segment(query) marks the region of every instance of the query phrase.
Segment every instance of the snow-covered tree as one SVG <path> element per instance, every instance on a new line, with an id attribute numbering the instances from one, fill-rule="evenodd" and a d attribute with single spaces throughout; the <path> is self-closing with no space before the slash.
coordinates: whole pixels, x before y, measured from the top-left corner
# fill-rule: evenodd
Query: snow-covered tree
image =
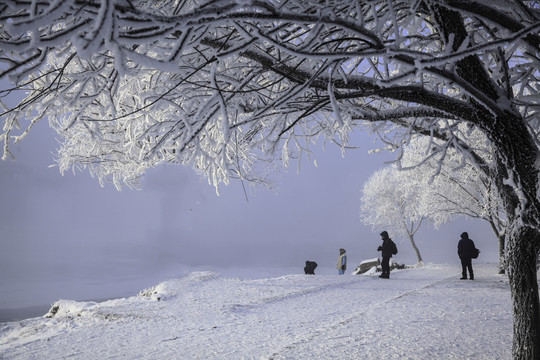
<path id="1" fill-rule="evenodd" d="M 462 216 L 487 221 L 499 242 L 499 273 L 505 273 L 504 248 L 506 221 L 493 181 L 488 178 L 473 165 L 464 161 L 454 149 L 449 149 L 441 161 L 436 157 L 425 157 L 426 149 L 431 146 L 434 140 L 422 136 L 410 142 L 401 156 L 400 166 L 393 164 L 374 173 L 364 185 L 361 201 L 361 219 L 363 223 L 379 229 L 388 228 L 402 236 L 408 237 L 420 263 L 422 259 L 413 237 L 422 224 L 428 222 L 436 228 L 457 216 Z M 483 145 L 478 140 L 476 144 L 478 149 Z"/>
<path id="2" fill-rule="evenodd" d="M 135 182 L 148 168 L 167 162 L 191 164 L 216 184 L 232 178 L 263 180 L 267 165 L 301 155 L 317 139 L 335 140 L 346 146 L 348 132 L 365 121 L 377 132 L 393 131 L 395 147 L 403 146 L 418 133 L 440 140 L 426 156 L 453 148 L 493 180 L 504 206 L 508 224 L 506 237 L 508 268 L 515 320 L 513 353 L 515 358 L 540 359 L 540 309 L 535 261 L 540 245 L 539 153 L 537 137 L 539 100 L 540 18 L 537 1 L 437 0 L 400 1 L 386 0 L 357 1 L 343 0 L 200 0 L 74 0 L 56 1 L 4 0 L 0 5 L 0 77 L 9 76 L 16 88 L 25 90 L 28 94 L 15 108 L 2 108 L 4 156 L 9 156 L 10 142 L 19 140 L 34 122 L 46 117 L 64 140 L 59 155 L 60 168 L 85 167 L 102 180 L 111 179 L 118 184 Z M 479 152 L 459 124 L 483 132 L 494 155 L 489 159 Z M 3 89 L 0 95 L 9 94 L 13 89 Z"/>
<path id="3" fill-rule="evenodd" d="M 402 178 L 408 187 L 408 182 L 415 183 L 420 182 L 423 188 L 419 197 L 419 207 L 421 212 L 425 213 L 431 223 L 437 228 L 441 224 L 446 222 L 457 216 L 462 216 L 487 221 L 499 242 L 499 273 L 504 274 L 506 265 L 504 251 L 506 224 L 506 220 L 502 206 L 493 181 L 469 162 L 465 161 L 454 149 L 449 149 L 443 159 L 424 157 L 428 146 L 432 146 L 433 140 L 426 138 L 418 138 L 407 146 L 402 158 L 401 165 L 409 170 L 404 171 L 407 175 Z M 479 152 L 481 148 L 488 158 L 490 149 L 486 147 L 487 143 L 481 134 L 476 133 L 477 140 L 472 141 Z M 471 139 L 474 134 L 470 134 Z M 421 158 L 421 163 L 417 162 Z"/>
<path id="4" fill-rule="evenodd" d="M 398 170 L 395 164 L 390 166 L 377 171 L 365 182 L 362 193 L 360 218 L 364 224 L 370 225 L 379 230 L 388 230 L 394 236 L 404 236 L 408 238 L 415 252 L 418 264 L 423 264 L 422 257 L 413 237 L 429 214 L 423 212 L 421 200 L 423 187 L 428 184 L 417 181 L 413 181 L 407 178 L 411 174 Z"/>

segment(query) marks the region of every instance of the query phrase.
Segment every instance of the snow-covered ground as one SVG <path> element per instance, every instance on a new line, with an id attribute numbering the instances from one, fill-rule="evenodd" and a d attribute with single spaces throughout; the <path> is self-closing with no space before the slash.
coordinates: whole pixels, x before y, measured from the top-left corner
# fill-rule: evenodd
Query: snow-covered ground
<path id="1" fill-rule="evenodd" d="M 421 268 L 393 271 L 390 280 L 381 279 L 374 275 L 345 276 L 331 275 L 292 275 L 255 279 L 243 279 L 205 271 L 189 273 L 182 277 L 165 281 L 132 297 L 98 303 L 61 300 L 47 316 L 0 324 L 0 359 L 281 359 L 511 359 L 512 323 L 510 292 L 506 276 L 496 275 L 496 264 L 475 264 L 476 281 L 460 280 L 460 268 L 456 265 L 427 265 Z"/>

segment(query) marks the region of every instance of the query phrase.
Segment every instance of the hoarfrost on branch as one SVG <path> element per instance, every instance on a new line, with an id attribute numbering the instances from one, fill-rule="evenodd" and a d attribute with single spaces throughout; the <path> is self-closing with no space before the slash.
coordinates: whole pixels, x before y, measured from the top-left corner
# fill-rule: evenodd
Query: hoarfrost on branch
<path id="1" fill-rule="evenodd" d="M 476 14 L 465 21 L 468 35 L 457 51 L 451 51 L 455 36 L 445 38 L 431 20 L 434 4 L 380 1 L 360 3 L 295 1 L 275 2 L 227 1 L 183 2 L 165 1 L 89 1 L 41 2 L 29 7 L 27 1 L 9 1 L 2 7 L 1 48 L 3 73 L 28 95 L 15 109 L 4 109 L 4 158 L 10 155 L 9 149 L 16 126 L 27 118 L 47 117 L 63 140 L 58 159 L 62 172 L 72 167 L 87 168 L 102 181 L 132 184 L 149 168 L 167 162 L 187 164 L 206 174 L 215 186 L 235 176 L 263 182 L 275 159 L 281 159 L 284 163 L 306 151 L 315 140 L 334 141 L 346 147 L 349 130 L 369 123 L 376 132 L 383 123 L 385 133 L 394 129 L 385 125 L 390 122 L 409 131 L 398 146 L 420 132 L 450 138 L 457 136 L 451 124 L 464 119 L 474 124 L 474 108 L 460 97 L 469 96 L 495 114 L 502 110 L 495 102 L 455 74 L 452 63 L 482 50 L 482 60 L 489 71 L 499 70 L 501 57 L 514 59 L 494 78 L 513 93 L 510 104 L 527 113 L 531 124 L 535 124 L 536 88 L 535 58 L 526 54 L 528 44 L 522 40 L 536 28 L 533 14 L 517 6 L 492 10 L 526 19 L 518 34 L 502 27 L 495 32 L 484 25 L 490 18 Z"/>

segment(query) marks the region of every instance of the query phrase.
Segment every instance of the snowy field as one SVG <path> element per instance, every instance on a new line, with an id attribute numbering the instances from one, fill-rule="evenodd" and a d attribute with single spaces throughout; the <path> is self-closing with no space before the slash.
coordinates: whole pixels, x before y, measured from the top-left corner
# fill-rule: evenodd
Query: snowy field
<path id="1" fill-rule="evenodd" d="M 460 280 L 460 268 L 455 265 L 428 265 L 421 268 L 393 271 L 389 280 L 380 279 L 375 275 L 344 276 L 330 275 L 289 275 L 269 278 L 243 279 L 205 271 L 189 273 L 182 277 L 165 281 L 143 291 L 137 296 L 97 303 L 60 300 L 48 315 L 16 322 L 0 323 L 0 359 L 305 359 L 511 359 L 512 323 L 510 292 L 506 276 L 496 275 L 496 264 L 475 264 L 476 281 Z"/>

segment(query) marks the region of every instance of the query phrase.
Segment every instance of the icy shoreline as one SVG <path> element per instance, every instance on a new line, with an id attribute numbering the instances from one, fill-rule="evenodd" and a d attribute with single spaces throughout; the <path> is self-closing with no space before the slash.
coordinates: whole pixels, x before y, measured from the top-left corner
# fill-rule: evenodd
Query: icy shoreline
<path id="1" fill-rule="evenodd" d="M 4 306 L 0 306 L 0 323 L 24 320 L 45 315 L 49 310 L 54 302 L 61 298 L 66 298 L 83 302 L 101 302 L 135 296 L 142 290 L 167 279 L 182 277 L 192 272 L 203 271 L 212 271 L 218 273 L 222 277 L 232 277 L 246 279 L 266 278 L 294 274 L 302 274 L 302 267 L 250 268 L 205 266 L 191 267 L 181 265 L 164 270 L 160 273 L 149 275 L 145 277 L 141 276 L 125 280 L 121 278 L 113 279 L 107 278 L 101 274 L 97 274 L 96 278 L 83 279 L 78 283 L 65 281 L 48 285 L 50 289 L 49 294 L 31 294 L 32 299 L 15 299 L 8 302 L 4 301 Z M 316 274 L 335 274 L 334 268 L 322 267 L 316 270 Z M 89 296 L 88 290 L 83 293 L 69 288 L 81 288 L 88 287 L 95 290 L 94 296 Z M 62 288 L 71 290 L 62 292 L 60 296 L 56 295 L 57 290 Z M 48 298 L 44 301 L 36 300 L 37 296 Z M 24 306 L 17 306 L 22 302 Z"/>
<path id="2" fill-rule="evenodd" d="M 0 323 L 21 321 L 44 316 L 51 308 L 52 304 L 44 304 L 42 305 L 37 305 L 18 308 L 0 309 Z M 77 300 L 83 302 L 94 302 L 99 303 L 117 299 L 121 299 L 121 297 L 109 297 L 111 298 L 106 298 L 83 300 Z"/>

